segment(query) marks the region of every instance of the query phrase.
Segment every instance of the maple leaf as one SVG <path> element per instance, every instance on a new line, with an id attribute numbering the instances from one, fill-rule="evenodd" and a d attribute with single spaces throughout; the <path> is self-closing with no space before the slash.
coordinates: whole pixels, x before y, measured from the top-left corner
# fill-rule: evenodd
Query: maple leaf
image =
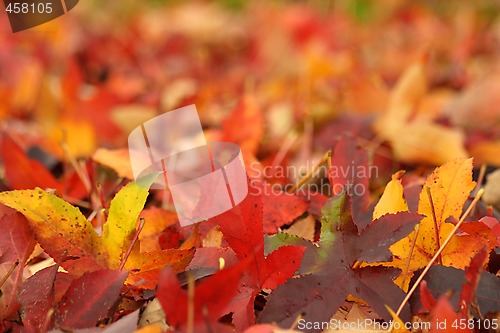
<path id="1" fill-rule="evenodd" d="M 81 277 L 70 276 L 65 273 L 57 272 L 59 265 L 53 265 L 38 272 L 29 278 L 23 283 L 19 297 L 21 305 L 21 315 L 26 332 L 37 332 L 54 327 L 68 329 L 93 327 L 102 316 L 104 316 L 118 298 L 128 272 L 104 269 L 83 274 Z M 62 277 L 70 277 L 61 284 Z M 48 318 L 48 314 L 53 308 L 53 312 Z M 47 323 L 47 318 L 51 319 Z"/>
<path id="2" fill-rule="evenodd" d="M 17 299 L 19 288 L 23 275 L 25 264 L 33 250 L 36 243 L 34 240 L 33 235 L 24 216 L 17 212 L 12 215 L 4 215 L 0 220 L 0 225 L 2 232 L 0 235 L 0 276 L 4 277 L 17 262 L 19 264 L 2 286 L 0 301 L 0 319 L 4 319 L 9 317 L 19 309 L 19 303 Z"/>
<path id="3" fill-rule="evenodd" d="M 136 231 L 137 224 L 137 220 L 145 204 L 149 192 L 149 188 L 158 175 L 154 174 L 153 175 L 128 184 L 117 193 L 111 202 L 107 220 L 103 227 L 102 241 L 105 245 L 106 251 L 109 255 L 108 266 L 113 269 L 117 269 L 122 261 L 125 253 L 130 246 L 133 240 L 128 237 Z M 136 246 L 136 254 L 139 250 Z"/>
<path id="4" fill-rule="evenodd" d="M 307 209 L 307 205 L 306 201 L 292 194 L 280 191 L 276 193 L 269 184 L 263 184 L 263 232 L 267 234 L 277 233 L 279 227 L 291 222 L 295 219 L 303 214 Z"/>
<path id="5" fill-rule="evenodd" d="M 273 289 L 293 275 L 299 266 L 305 248 L 301 246 L 284 246 L 271 253 L 265 258 L 264 253 L 263 222 L 263 204 L 259 186 L 256 182 L 251 181 L 247 197 L 236 207 L 214 218 L 219 225 L 225 239 L 241 262 L 251 257 L 252 262 L 245 271 L 243 278 L 238 290 L 238 294 L 228 306 L 228 312 L 233 312 L 233 322 L 237 329 L 241 331 L 255 322 L 254 307 L 254 300 L 257 294 L 263 289 Z"/>
<path id="6" fill-rule="evenodd" d="M 19 301 L 21 305 L 21 317 L 23 321 L 23 326 L 27 332 L 38 332 L 42 330 L 45 323 L 48 311 L 53 307 L 55 298 L 55 282 L 59 265 L 53 265 L 39 271 L 27 279 L 22 285 L 19 294 Z"/>
<path id="7" fill-rule="evenodd" d="M 369 181 L 372 169 L 368 164 L 368 155 L 365 150 L 357 148 L 354 139 L 348 136 L 343 136 L 338 142 L 333 152 L 331 168 L 328 171 L 328 177 L 332 190 L 332 196 L 346 191 L 352 198 L 350 201 L 353 220 L 360 231 L 364 229 L 372 220 L 373 205 L 370 204 Z"/>
<path id="8" fill-rule="evenodd" d="M 250 95 L 245 95 L 234 109 L 230 115 L 223 120 L 222 125 L 223 134 L 220 141 L 237 143 L 240 147 L 244 154 L 248 153 L 255 154 L 262 138 L 264 131 L 263 116 L 260 108 L 254 96 Z M 252 124 L 252 126 L 241 126 L 241 124 L 246 124 Z"/>
<path id="9" fill-rule="evenodd" d="M 410 300 L 412 312 L 416 313 L 424 309 L 431 311 L 436 307 L 436 298 L 440 298 L 451 295 L 448 300 L 454 312 L 464 318 L 469 318 L 469 314 L 472 304 L 476 303 L 477 307 L 472 308 L 478 310 L 482 313 L 473 313 L 478 317 L 482 316 L 485 317 L 490 313 L 496 312 L 500 310 L 500 279 L 495 275 L 483 270 L 485 263 L 488 257 L 485 247 L 471 260 L 471 264 L 464 270 L 448 267 L 436 265 L 431 267 L 421 283 L 420 287 Z"/>
<path id="10" fill-rule="evenodd" d="M 134 175 L 130 163 L 130 157 L 129 153 L 127 149 L 120 149 L 112 150 L 104 148 L 98 148 L 92 156 L 93 160 L 105 166 L 110 168 L 116 172 L 119 176 L 130 180 L 134 179 Z"/>
<path id="11" fill-rule="evenodd" d="M 399 268 L 403 271 L 396 281 L 404 290 L 408 288 L 409 280 L 416 270 L 426 266 L 455 226 L 445 221 L 450 218 L 458 220 L 462 212 L 462 208 L 475 184 L 472 180 L 472 159 L 457 159 L 437 168 L 428 178 L 421 193 L 417 212 L 425 216 L 419 224 L 419 230 L 413 232 L 405 238 L 393 245 L 390 249 L 394 256 L 391 262 L 382 264 Z M 483 222 L 471 222 L 462 224 L 461 230 L 467 234 L 456 234 L 441 254 L 442 265 L 464 268 L 470 263 L 471 256 L 478 252 L 486 243 L 490 250 L 496 246 L 496 240 L 489 228 Z"/>
<path id="12" fill-rule="evenodd" d="M 8 135 L 2 135 L 2 145 L 1 149 L 2 153 L 2 157 L 5 167 L 5 177 L 10 187 L 14 189 L 26 189 L 33 188 L 38 186 L 46 188 L 58 188 L 59 184 L 52 174 L 47 170 L 43 164 L 36 160 L 30 159 L 28 158 L 22 148 Z"/>
<path id="13" fill-rule="evenodd" d="M 456 313 L 446 297 L 447 296 L 443 296 L 438 300 L 437 300 L 432 313 L 432 316 L 430 321 L 431 325 L 430 332 L 433 333 L 453 333 L 457 332 L 466 333 L 471 333 L 472 331 L 467 325 L 463 326 L 460 326 L 460 322 L 468 323 L 468 318 L 461 317 L 460 315 Z"/>
<path id="14" fill-rule="evenodd" d="M 414 108 L 427 92 L 426 68 L 429 56 L 423 55 L 419 60 L 407 68 L 391 93 L 389 104 L 383 116 L 373 126 L 379 136 L 390 142 L 396 158 L 402 161 L 412 163 L 418 162 L 428 164 L 440 165 L 452 159 L 468 157 L 463 144 L 464 138 L 462 131 L 457 128 L 449 128 L 432 122 L 425 116 L 419 117 L 413 114 Z"/>
<path id="15" fill-rule="evenodd" d="M 465 282 L 462 286 L 462 290 L 460 294 L 459 307 L 458 313 L 454 310 L 452 305 L 446 295 L 441 296 L 437 301 L 430 291 L 425 280 L 422 281 L 420 287 L 420 297 L 422 305 L 431 313 L 431 332 L 472 332 L 470 325 L 471 321 L 469 320 L 470 316 L 469 312 L 472 304 L 475 302 L 475 293 L 478 286 L 483 268 L 487 260 L 487 253 L 484 248 L 471 260 L 471 264 L 465 269 Z M 443 325 L 444 321 L 448 324 Z"/>
<path id="16" fill-rule="evenodd" d="M 69 271 L 73 271 L 77 274 L 92 270 L 96 270 L 106 267 L 108 257 L 106 250 L 99 237 L 91 225 L 79 210 L 62 199 L 39 188 L 32 190 L 24 190 L 5 192 L 0 193 L 0 202 L 5 205 L 17 210 L 27 218 L 37 240 L 47 253 Z"/>
<path id="17" fill-rule="evenodd" d="M 469 318 L 469 313 L 472 305 L 475 300 L 475 293 L 477 289 L 482 272 L 488 260 L 488 254 L 484 248 L 473 257 L 469 266 L 465 269 L 465 273 L 466 283 L 463 284 L 459 303 L 460 307 L 459 314 L 464 318 Z"/>
<path id="18" fill-rule="evenodd" d="M 396 307 L 404 297 L 404 293 L 391 281 L 391 276 L 395 276 L 396 270 L 379 267 L 354 267 L 357 261 L 373 261 L 390 257 L 389 245 L 407 235 L 420 219 L 419 215 L 405 212 L 396 214 L 388 214 L 373 222 L 359 235 L 352 219 L 349 198 L 344 192 L 330 199 L 323 208 L 323 214 L 319 247 L 309 247 L 305 254 L 303 261 L 310 273 L 289 281 L 272 292 L 268 302 L 259 318 L 260 322 L 277 322 L 280 326 L 287 327 L 301 314 L 306 321 L 313 322 L 328 321 L 349 295 L 365 300 L 385 319 L 389 321 L 390 317 L 383 304 L 387 304 L 392 308 Z M 409 314 L 406 308 L 405 318 Z"/>
<path id="19" fill-rule="evenodd" d="M 225 312 L 226 307 L 234 296 L 238 288 L 243 269 L 248 265 L 248 260 L 228 268 L 220 271 L 209 277 L 194 288 L 194 296 L 192 300 L 193 314 L 192 321 L 195 332 L 228 332 L 233 331 L 229 328 L 216 322 Z M 171 268 L 167 267 L 161 272 L 158 285 L 156 296 L 161 304 L 166 316 L 169 325 L 175 327 L 176 331 L 183 332 L 187 329 L 189 314 L 188 315 L 189 301 L 188 292 L 182 289 L 180 284 Z"/>
<path id="20" fill-rule="evenodd" d="M 140 217 L 144 219 L 145 223 L 143 229 L 139 235 L 140 247 L 141 245 L 140 252 L 151 252 L 161 250 L 160 238 L 164 235 L 167 228 L 178 223 L 177 213 L 169 211 L 153 206 L 150 207 L 145 209 L 141 212 Z M 175 242 L 174 236 L 168 238 L 176 248 L 179 242 Z"/>
<path id="21" fill-rule="evenodd" d="M 400 212 L 408 211 L 408 205 L 404 197 L 404 190 L 401 182 L 401 178 L 404 172 L 400 171 L 392 176 L 391 180 L 386 186 L 382 195 L 374 209 L 373 215 L 373 219 L 377 219 L 386 214 L 394 214 Z"/>
<path id="22" fill-rule="evenodd" d="M 64 184 L 56 179 L 46 168 L 42 163 L 34 159 L 29 158 L 24 151 L 13 139 L 9 134 L 2 135 L 1 154 L 5 169 L 5 178 L 11 189 L 32 189 L 36 187 L 56 189 L 62 193 L 67 194 L 74 198 L 80 198 L 86 195 L 87 191 L 75 171 L 70 173 Z"/>
<path id="23" fill-rule="evenodd" d="M 91 326 L 111 307 L 118 297 L 127 276 L 129 272 L 123 271 L 117 271 L 104 269 L 102 270 L 86 273 L 73 281 L 65 294 L 55 308 L 54 317 L 54 322 L 57 327 L 72 328 L 83 328 Z"/>
<path id="24" fill-rule="evenodd" d="M 148 195 L 148 189 L 158 174 L 153 174 L 140 179 L 136 182 L 131 182 L 121 189 L 111 202 L 108 219 L 104 226 L 103 237 L 99 236 L 85 217 L 78 209 L 56 196 L 40 189 L 5 192 L 0 193 L 0 202 L 19 211 L 26 216 L 38 242 L 49 255 L 66 270 L 77 275 L 106 268 L 115 269 L 124 264 L 125 269 L 132 270 L 127 283 L 133 284 L 145 278 L 146 282 L 138 287 L 153 289 L 160 271 L 166 264 L 172 264 L 176 271 L 180 271 L 186 267 L 194 254 L 194 250 L 169 250 L 141 253 L 139 243 L 134 244 L 126 261 L 124 255 L 132 245 L 133 237 L 136 231 L 136 222 Z"/>

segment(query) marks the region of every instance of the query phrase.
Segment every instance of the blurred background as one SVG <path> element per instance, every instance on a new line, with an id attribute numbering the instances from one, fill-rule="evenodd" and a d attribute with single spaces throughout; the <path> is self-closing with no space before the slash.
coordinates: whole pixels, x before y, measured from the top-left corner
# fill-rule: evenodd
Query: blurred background
<path id="1" fill-rule="evenodd" d="M 412 166 L 422 163 L 429 166 L 443 163 L 451 156 L 474 156 L 476 164 L 500 165 L 500 80 L 498 75 L 500 43 L 500 4 L 496 1 L 405 1 L 399 0 L 279 1 L 243 0 L 192 1 L 130 0 L 115 1 L 82 0 L 73 10 L 60 18 L 30 30 L 13 34 L 2 15 L 0 39 L 0 120 L 4 131 L 33 158 L 40 160 L 49 169 L 62 160 L 92 157 L 126 176 L 126 152 L 115 150 L 126 148 L 128 133 L 147 119 L 185 105 L 196 104 L 209 140 L 234 141 L 242 146 L 247 164 L 256 160 L 263 165 L 302 164 L 307 160 L 319 160 L 342 133 L 348 132 L 361 144 L 373 150 L 374 161 L 389 172 L 379 180 L 384 184 L 401 163 Z M 384 126 L 373 125 L 380 119 L 394 117 L 399 111 L 390 105 L 396 83 L 416 63 L 425 76 L 410 82 L 408 102 L 412 106 L 405 122 L 419 121 L 433 127 L 432 131 L 418 131 L 411 144 L 433 146 L 452 131 L 458 147 L 428 152 L 424 150 L 406 155 L 406 148 L 392 150 L 400 139 L 384 132 Z"/>

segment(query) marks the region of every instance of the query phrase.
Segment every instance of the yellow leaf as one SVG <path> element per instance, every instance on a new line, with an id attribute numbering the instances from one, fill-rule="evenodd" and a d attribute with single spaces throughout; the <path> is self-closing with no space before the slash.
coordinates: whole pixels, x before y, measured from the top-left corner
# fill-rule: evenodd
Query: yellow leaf
<path id="1" fill-rule="evenodd" d="M 426 60 L 423 56 L 421 59 L 410 66 L 401 76 L 391 93 L 388 107 L 384 115 L 376 122 L 375 126 L 378 133 L 386 139 L 390 140 L 394 138 L 394 131 L 399 130 L 402 124 L 406 123 L 411 115 L 412 110 L 415 106 L 425 95 L 427 91 L 427 81 L 425 72 Z"/>
<path id="2" fill-rule="evenodd" d="M 427 237 L 423 245 L 427 252 L 432 253 L 436 250 L 435 225 L 434 227 L 433 212 L 430 199 L 425 187 L 430 189 L 437 225 L 440 230 L 447 218 L 452 217 L 458 220 L 462 212 L 463 206 L 473 188 L 475 187 L 475 183 L 472 179 L 472 159 L 457 159 L 446 164 L 436 169 L 428 178 L 420 195 L 418 213 L 426 216 L 420 223 L 420 232 Z M 447 233 L 444 235 L 444 239 L 449 234 Z M 448 224 L 452 229 L 454 225 Z"/>
<path id="3" fill-rule="evenodd" d="M 392 176 L 392 180 L 388 183 L 384 191 L 384 192 L 376 206 L 373 213 L 373 220 L 377 219 L 386 214 L 394 214 L 400 212 L 408 211 L 408 206 L 406 201 L 404 197 L 403 188 L 402 184 L 400 179 L 404 173 L 404 171 L 399 171 Z"/>
<path id="4" fill-rule="evenodd" d="M 160 325 L 156 324 L 152 325 L 149 325 L 136 330 L 135 329 L 135 333 L 162 333 L 163 331 Z"/>
<path id="5" fill-rule="evenodd" d="M 426 65 L 426 58 L 424 55 L 420 60 L 413 64 L 405 71 L 392 91 L 389 103 L 386 111 L 374 125 L 375 130 L 379 136 L 391 143 L 396 159 L 409 163 L 420 163 L 436 165 L 440 165 L 456 158 L 464 158 L 468 156 L 464 146 L 464 139 L 463 134 L 459 129 L 446 127 L 433 123 L 431 118 L 423 117 L 412 120 L 412 115 L 419 105 L 427 92 Z M 428 110 L 422 110 L 425 114 Z"/>
<path id="6" fill-rule="evenodd" d="M 143 208 L 149 193 L 149 188 L 157 177 L 157 172 L 146 176 L 128 184 L 118 192 L 111 202 L 107 221 L 104 225 L 102 239 L 109 254 L 108 266 L 112 269 L 118 269 L 125 253 L 131 244 L 132 241 L 131 236 L 135 233 L 137 220 Z M 140 250 L 137 245 L 137 252 Z"/>
<path id="7" fill-rule="evenodd" d="M 140 217 L 145 218 L 145 224 L 139 236 L 140 246 L 140 252 L 152 252 L 161 250 L 159 239 L 162 233 L 170 226 L 178 222 L 177 213 L 169 211 L 153 206 L 141 211 Z"/>
<path id="8" fill-rule="evenodd" d="M 397 267 L 401 269 L 403 273 L 394 281 L 407 291 L 409 281 L 416 270 L 426 266 L 453 229 L 454 225 L 445 221 L 450 217 L 458 220 L 462 214 L 463 206 L 475 184 L 472 180 L 472 159 L 457 159 L 437 168 L 428 178 L 420 195 L 418 213 L 425 216 L 419 224 L 418 232 L 414 231 L 405 238 L 391 246 L 390 249 L 394 256 L 393 261 L 382 265 Z M 464 269 L 469 264 L 472 256 L 486 245 L 493 247 L 494 243 L 489 232 L 479 224 L 470 223 L 463 235 L 455 235 L 443 251 L 441 255 L 442 265 Z"/>
<path id="9" fill-rule="evenodd" d="M 223 235 L 221 231 L 220 230 L 219 226 L 216 226 L 210 230 L 203 239 L 202 242 L 202 247 L 214 247 L 218 248 L 221 247 L 222 243 Z"/>
<path id="10" fill-rule="evenodd" d="M 421 121 L 402 124 L 393 132 L 393 136 L 390 140 L 396 159 L 410 163 L 419 163 L 435 165 L 440 165 L 457 158 L 466 158 L 468 155 L 464 147 L 464 137 L 462 132 L 458 129 L 454 129 L 435 124 Z"/>
<path id="11" fill-rule="evenodd" d="M 195 250 L 194 248 L 188 250 L 170 249 L 148 253 L 140 253 L 128 259 L 124 268 L 131 271 L 125 283 L 128 285 L 135 285 L 141 289 L 154 289 L 156 286 L 160 272 L 165 266 L 169 265 L 176 274 L 184 271 L 194 256 Z"/>
<path id="12" fill-rule="evenodd" d="M 197 223 L 194 227 L 192 232 L 189 238 L 185 240 L 181 246 L 178 248 L 182 250 L 187 250 L 191 248 L 198 247 L 202 246 L 202 238 L 200 233 L 198 224 Z"/>
<path id="13" fill-rule="evenodd" d="M 26 216 L 42 248 L 64 268 L 73 274 L 80 275 L 87 272 L 105 268 L 117 269 L 123 260 L 126 252 L 132 244 L 134 235 L 136 231 L 136 222 L 148 195 L 148 189 L 158 174 L 152 174 L 129 184 L 122 188 L 111 202 L 110 212 L 108 220 L 104 226 L 104 233 L 102 237 L 98 236 L 93 227 L 79 210 L 55 195 L 42 190 L 38 188 L 34 190 L 14 191 L 0 193 L 0 203 L 17 210 Z M 129 284 L 140 283 L 143 288 L 154 289 L 160 270 L 166 265 L 170 265 L 177 272 L 184 270 L 194 255 L 194 249 L 186 250 L 175 249 L 144 253 L 139 252 L 140 245 L 138 241 L 133 247 L 129 257 L 125 264 L 125 269 L 141 269 L 133 271 L 127 280 Z"/>
<path id="14" fill-rule="evenodd" d="M 87 267 L 76 267 L 77 271 L 72 272 L 78 274 L 81 269 L 91 270 L 106 267 L 107 257 L 106 250 L 93 227 L 79 210 L 60 198 L 39 188 L 32 190 L 13 191 L 0 193 L 0 202 L 5 205 L 17 210 L 27 218 L 38 241 L 44 250 L 65 268 L 69 268 L 75 261 L 68 258 L 76 258 L 80 261 L 84 260 Z"/>
<path id="15" fill-rule="evenodd" d="M 76 157 L 85 156 L 90 156 L 95 150 L 97 142 L 97 137 L 94 129 L 91 123 L 77 119 L 63 119 L 58 122 L 53 124 L 45 129 L 49 138 L 58 146 L 60 142 L 64 142 L 67 146 L 71 154 Z"/>
<path id="16" fill-rule="evenodd" d="M 493 141 L 488 141 L 479 143 L 475 145 L 470 148 L 470 153 L 474 158 L 477 164 L 477 165 L 486 164 L 498 167 L 500 167 L 500 140 L 495 140 Z"/>
<path id="17" fill-rule="evenodd" d="M 92 157 L 93 160 L 112 169 L 121 177 L 128 179 L 134 179 L 134 175 L 130 163 L 130 157 L 127 149 L 118 149 L 112 150 L 104 148 L 98 148 L 94 153 Z"/>

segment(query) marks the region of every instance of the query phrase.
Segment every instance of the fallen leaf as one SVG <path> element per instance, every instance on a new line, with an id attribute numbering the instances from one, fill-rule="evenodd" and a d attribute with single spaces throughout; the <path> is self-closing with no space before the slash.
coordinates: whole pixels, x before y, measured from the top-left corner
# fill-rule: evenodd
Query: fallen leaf
<path id="1" fill-rule="evenodd" d="M 220 271 L 205 280 L 195 287 L 192 306 L 193 311 L 192 324 L 196 332 L 211 332 L 219 326 L 217 321 L 225 312 L 226 307 L 237 291 L 243 269 L 248 264 L 240 264 Z M 161 272 L 156 295 L 161 304 L 166 316 L 168 324 L 175 327 L 178 331 L 182 332 L 186 331 L 189 315 L 188 313 L 189 299 L 188 293 L 182 289 L 173 271 L 167 267 Z"/>
<path id="2" fill-rule="evenodd" d="M 263 184 L 263 229 L 264 233 L 269 234 L 276 233 L 280 227 L 288 223 L 290 223 L 295 219 L 304 214 L 307 209 L 307 203 L 302 199 L 292 194 L 290 194 L 281 191 L 277 192 L 268 184 Z"/>
<path id="3" fill-rule="evenodd" d="M 353 220 L 359 231 L 363 231 L 372 220 L 373 212 L 374 207 L 370 204 L 369 181 L 372 176 L 376 176 L 377 168 L 368 165 L 368 155 L 366 151 L 357 147 L 356 143 L 352 137 L 347 136 L 343 136 L 338 142 L 333 152 L 331 166 L 328 172 L 328 177 L 332 190 L 332 195 L 343 193 L 347 193 L 352 199 L 350 201 L 352 212 Z"/>
<path id="4" fill-rule="evenodd" d="M 138 180 L 135 182 L 131 182 L 118 192 L 111 202 L 107 220 L 103 227 L 103 233 L 101 239 L 106 248 L 107 253 L 109 254 L 108 267 L 112 269 L 117 269 L 124 258 L 123 257 L 130 246 L 132 241 L 131 236 L 136 230 L 138 217 L 144 207 L 149 191 L 150 187 L 159 174 L 154 173 Z M 136 253 L 139 253 L 139 247 L 135 246 Z"/>
<path id="5" fill-rule="evenodd" d="M 403 271 L 395 282 L 407 291 L 409 281 L 416 270 L 426 266 L 455 226 L 451 223 L 445 222 L 450 218 L 458 220 L 462 212 L 463 206 L 475 184 L 472 180 L 472 159 L 457 159 L 437 168 L 428 178 L 420 195 L 418 212 L 425 216 L 419 224 L 419 230 L 413 232 L 405 238 L 393 245 L 390 249 L 394 256 L 392 262 L 383 264 L 399 268 Z M 491 249 L 496 241 L 485 225 L 479 222 L 477 223 L 465 223 L 462 228 L 467 234 L 456 234 L 443 251 L 441 255 L 443 265 L 464 268 L 468 266 L 470 262 L 471 254 L 478 253 L 485 244 Z M 432 204 L 426 189 L 428 187 L 432 200 Z M 412 243 L 416 244 L 412 252 Z M 439 234 L 439 239 L 435 236 Z"/>
<path id="6" fill-rule="evenodd" d="M 23 321 L 23 325 L 28 332 L 40 332 L 44 325 L 49 311 L 54 305 L 55 300 L 54 289 L 54 285 L 58 268 L 58 265 L 53 265 L 38 272 L 26 280 L 22 285 L 19 294 L 19 301 L 21 305 L 21 317 Z"/>
<path id="7" fill-rule="evenodd" d="M 397 307 L 404 297 L 404 293 L 389 278 L 396 272 L 381 267 L 359 268 L 353 267 L 358 260 L 373 261 L 390 256 L 389 245 L 409 233 L 420 219 L 419 215 L 404 212 L 392 215 L 388 214 L 375 221 L 359 235 L 351 216 L 349 199 L 344 193 L 336 196 L 328 201 L 323 208 L 322 228 L 318 247 L 308 247 L 302 263 L 309 266 L 307 270 L 309 274 L 290 280 L 271 293 L 269 300 L 259 318 L 261 322 L 275 321 L 282 326 L 289 326 L 300 314 L 304 320 L 311 322 L 328 321 L 333 314 L 350 294 L 368 302 L 380 316 L 388 320 L 390 316 L 382 304 L 387 304 L 392 307 Z M 405 318 L 410 313 L 406 309 Z M 330 281 L 336 281 L 334 286 Z M 313 328 L 314 332 L 320 331 Z"/>
<path id="8" fill-rule="evenodd" d="M 284 246 L 271 253 L 265 258 L 264 253 L 263 222 L 263 204 L 259 189 L 256 184 L 250 184 L 248 196 L 236 207 L 214 218 L 219 225 L 225 239 L 241 262 L 251 257 L 252 263 L 245 272 L 239 290 L 240 295 L 229 304 L 228 308 L 233 314 L 233 322 L 239 331 L 252 325 L 255 321 L 253 306 L 255 296 L 263 289 L 273 289 L 278 285 L 283 283 L 294 274 L 298 267 L 305 249 L 301 246 Z"/>
<path id="9" fill-rule="evenodd" d="M 92 156 L 92 159 L 100 164 L 110 168 L 116 172 L 119 176 L 130 180 L 134 179 L 134 175 L 131 166 L 129 153 L 127 149 L 118 149 L 114 150 L 103 148 L 98 148 Z"/>
<path id="10" fill-rule="evenodd" d="M 84 328 L 94 326 L 98 319 L 104 316 L 118 298 L 128 273 L 125 271 L 101 270 L 83 274 L 80 278 L 73 280 L 68 290 L 56 307 L 54 314 L 54 323 L 56 327 L 67 328 Z"/>
<path id="11" fill-rule="evenodd" d="M 222 134 L 220 140 L 226 142 L 230 142 L 238 144 L 243 153 L 244 160 L 250 160 L 253 158 L 247 158 L 248 153 L 252 156 L 255 154 L 260 143 L 264 132 L 264 125 L 261 110 L 254 96 L 250 95 L 245 95 L 239 102 L 228 117 L 226 117 L 222 123 Z M 241 124 L 253 124 L 250 126 L 241 126 Z"/>
<path id="12" fill-rule="evenodd" d="M 161 250 L 162 248 L 160 244 L 160 238 L 168 227 L 175 225 L 178 222 L 177 213 L 169 211 L 153 206 L 144 209 L 139 216 L 144 219 L 145 223 L 143 229 L 139 235 L 140 247 L 141 252 L 151 252 Z M 175 247 L 179 246 L 177 243 Z"/>
<path id="13" fill-rule="evenodd" d="M 460 129 L 447 127 L 430 122 L 433 121 L 425 117 L 410 119 L 414 109 L 422 99 L 427 91 L 427 76 L 428 56 L 424 55 L 416 62 L 406 69 L 391 93 L 389 104 L 385 112 L 374 125 L 374 129 L 381 137 L 390 142 L 396 159 L 408 163 L 419 163 L 440 165 L 454 158 L 464 158 L 468 155 L 464 147 L 464 136 Z"/>
<path id="14" fill-rule="evenodd" d="M 60 189 L 60 186 L 58 182 L 51 173 L 47 170 L 43 164 L 36 160 L 28 158 L 22 148 L 8 135 L 3 135 L 1 149 L 5 170 L 5 178 L 9 186 L 13 189 L 32 189 L 36 187 Z"/>
<path id="15" fill-rule="evenodd" d="M 36 242 L 24 216 L 18 213 L 10 215 L 4 215 L 0 220 L 0 226 L 2 230 L 0 237 L 0 275 L 3 279 L 12 267 L 15 267 L 8 279 L 4 283 L 1 290 L 0 305 L 0 318 L 5 319 L 14 314 L 19 308 L 18 295 L 23 276 L 23 272 L 27 261 L 35 246 Z M 14 266 L 18 263 L 17 267 Z"/>
<path id="16" fill-rule="evenodd" d="M 57 262 L 66 269 L 81 273 L 88 271 L 96 270 L 106 267 L 108 255 L 104 246 L 99 237 L 91 225 L 79 210 L 60 198 L 41 189 L 37 188 L 33 190 L 24 190 L 5 192 L 0 193 L 0 202 L 21 212 L 28 220 L 37 240 L 45 251 Z"/>
<path id="17" fill-rule="evenodd" d="M 404 197 L 404 190 L 400 179 L 405 172 L 398 172 L 392 176 L 392 178 L 385 188 L 383 194 L 374 209 L 373 215 L 373 219 L 377 219 L 386 214 L 394 214 L 400 212 L 408 211 L 408 205 Z"/>
<path id="18" fill-rule="evenodd" d="M 460 308 L 460 299 L 464 284 L 468 283 L 463 270 L 452 267 L 441 266 L 437 265 L 430 268 L 424 279 L 429 290 L 433 298 L 438 299 L 446 295 L 451 295 L 449 301 L 454 311 L 458 312 Z M 475 296 L 479 308 L 483 317 L 500 310 L 500 281 L 497 276 L 489 272 L 483 271 L 476 289 Z M 419 311 L 422 307 L 420 292 L 418 289 L 411 298 L 410 303 L 413 313 Z M 414 276 L 413 282 L 416 278 Z"/>

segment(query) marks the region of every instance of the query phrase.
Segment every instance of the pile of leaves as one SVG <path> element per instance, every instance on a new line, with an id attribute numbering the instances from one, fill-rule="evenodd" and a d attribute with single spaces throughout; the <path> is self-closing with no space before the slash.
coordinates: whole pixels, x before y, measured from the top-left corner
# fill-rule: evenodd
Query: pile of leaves
<path id="1" fill-rule="evenodd" d="M 333 331 L 332 322 L 344 328 L 384 330 L 374 324 L 391 323 L 394 332 L 418 331 L 419 323 L 431 323 L 424 331 L 439 332 L 500 331 L 500 228 L 494 169 L 500 165 L 500 113 L 495 107 L 500 91 L 497 54 L 500 7 L 489 2 L 457 3 L 443 7 L 423 1 L 393 1 L 380 9 L 373 0 L 314 5 L 253 2 L 195 2 L 166 4 L 130 1 L 103 3 L 89 0 L 75 8 L 71 14 L 24 33 L 0 33 L 0 118 L 3 124 L 0 139 L 0 327 L 6 332 L 261 332 Z M 195 103 L 208 140 L 233 142 L 241 147 L 247 173 L 248 195 L 239 205 L 220 215 L 188 227 L 180 227 L 169 191 L 150 189 L 158 174 L 133 179 L 126 143 L 129 132 L 147 120 L 168 110 Z M 410 330 L 394 323 L 415 323 Z"/>

